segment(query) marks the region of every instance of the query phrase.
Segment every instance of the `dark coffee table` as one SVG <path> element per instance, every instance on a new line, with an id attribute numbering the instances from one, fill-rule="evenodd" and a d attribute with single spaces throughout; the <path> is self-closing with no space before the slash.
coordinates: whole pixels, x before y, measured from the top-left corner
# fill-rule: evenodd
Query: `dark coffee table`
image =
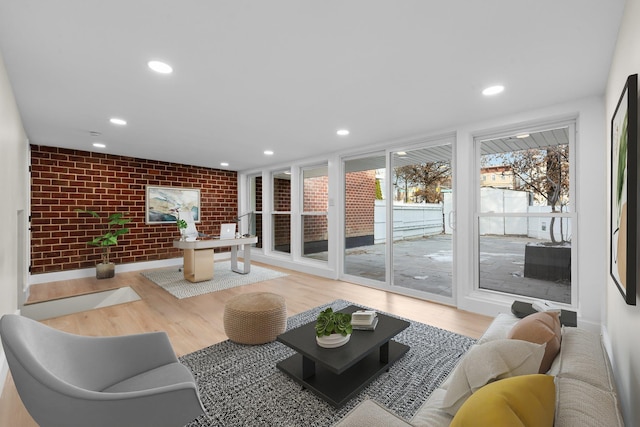
<path id="1" fill-rule="evenodd" d="M 409 350 L 409 346 L 395 342 L 390 339 L 409 326 L 409 322 L 378 313 L 379 323 L 374 331 L 354 330 L 348 343 L 338 348 L 322 348 L 316 343 L 315 320 L 278 336 L 276 340 L 295 350 L 296 354 L 276 364 L 278 368 L 297 382 L 337 408 L 342 406 L 381 373 L 388 370 L 390 366 Z M 351 313 L 364 308 L 352 305 L 339 312 Z"/>

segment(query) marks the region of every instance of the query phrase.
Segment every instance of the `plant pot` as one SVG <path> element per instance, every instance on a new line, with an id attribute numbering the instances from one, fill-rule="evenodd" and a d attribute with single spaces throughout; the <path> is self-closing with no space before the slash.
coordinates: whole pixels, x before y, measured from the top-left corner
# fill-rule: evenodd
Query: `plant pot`
<path id="1" fill-rule="evenodd" d="M 556 246 L 528 244 L 525 247 L 524 273 L 524 277 L 563 283 L 567 283 L 571 281 L 571 246 Z"/>
<path id="2" fill-rule="evenodd" d="M 113 263 L 100 263 L 96 265 L 96 278 L 99 279 L 113 278 L 115 275 L 115 264 Z"/>
<path id="3" fill-rule="evenodd" d="M 350 339 L 351 334 L 344 336 L 341 334 L 334 334 L 336 333 L 326 336 L 316 337 L 317 342 L 320 347 L 327 348 L 334 348 L 339 347 L 347 343 Z"/>

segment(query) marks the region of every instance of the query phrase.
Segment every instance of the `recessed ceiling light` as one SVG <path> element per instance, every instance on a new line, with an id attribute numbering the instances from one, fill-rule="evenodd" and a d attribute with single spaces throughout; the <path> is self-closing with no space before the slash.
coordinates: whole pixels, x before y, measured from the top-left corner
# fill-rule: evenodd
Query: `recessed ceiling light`
<path id="1" fill-rule="evenodd" d="M 482 95 L 489 96 L 498 94 L 504 91 L 504 86 L 498 85 L 494 86 L 488 87 L 482 91 Z"/>
<path id="2" fill-rule="evenodd" d="M 346 136 L 350 134 L 349 130 L 345 129 L 341 129 L 336 132 L 338 136 Z"/>
<path id="3" fill-rule="evenodd" d="M 516 138 L 522 139 L 526 138 L 530 136 L 529 134 L 520 134 L 522 135 L 517 135 Z"/>
<path id="4" fill-rule="evenodd" d="M 104 148 L 107 146 L 103 143 L 96 142 L 92 144 L 94 147 L 99 148 Z"/>
<path id="5" fill-rule="evenodd" d="M 221 162 L 220 165 L 221 166 L 225 167 L 230 165 L 228 164 L 230 163 L 225 162 Z"/>
<path id="6" fill-rule="evenodd" d="M 266 155 L 273 155 L 274 153 L 273 151 L 269 150 L 265 150 L 264 153 Z"/>
<path id="7" fill-rule="evenodd" d="M 156 72 L 163 74 L 168 74 L 172 73 L 173 70 L 171 66 L 166 63 L 159 61 L 149 61 L 148 64 L 149 68 Z"/>
<path id="8" fill-rule="evenodd" d="M 397 155 L 400 156 L 406 156 L 407 154 L 407 153 L 403 151 L 401 151 L 397 152 Z"/>
<path id="9" fill-rule="evenodd" d="M 110 121 L 112 124 L 119 125 L 123 126 L 127 124 L 126 120 L 119 118 L 111 118 Z"/>

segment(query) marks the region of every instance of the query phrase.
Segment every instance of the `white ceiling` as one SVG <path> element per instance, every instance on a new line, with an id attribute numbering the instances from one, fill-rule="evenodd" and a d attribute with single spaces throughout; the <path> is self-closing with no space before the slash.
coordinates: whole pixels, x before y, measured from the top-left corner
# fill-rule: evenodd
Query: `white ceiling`
<path id="1" fill-rule="evenodd" d="M 291 0 L 287 1 L 209 0 L 0 0 L 0 47 L 30 143 L 100 152 L 90 144 L 97 139 L 107 144 L 106 153 L 225 169 L 245 170 L 412 137 L 463 124 L 603 93 L 625 0 Z M 150 59 L 166 60 L 175 68 L 171 76 L 156 75 L 145 66 Z M 498 83 L 506 87 L 505 93 L 487 99 L 480 90 Z M 109 117 L 122 117 L 129 122 L 124 128 L 109 124 Z M 347 127 L 352 134 L 340 138 L 335 131 Z M 276 154 L 267 158 L 262 151 L 272 149 Z M 101 132 L 99 139 L 91 136 L 90 131 Z M 231 164 L 220 168 L 222 160 Z"/>

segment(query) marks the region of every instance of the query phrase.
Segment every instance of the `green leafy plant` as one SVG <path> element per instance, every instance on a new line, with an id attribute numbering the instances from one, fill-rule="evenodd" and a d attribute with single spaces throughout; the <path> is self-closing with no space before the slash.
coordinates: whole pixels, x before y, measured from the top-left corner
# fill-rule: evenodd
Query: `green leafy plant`
<path id="1" fill-rule="evenodd" d="M 179 230 L 186 229 L 188 226 L 187 222 L 183 219 L 178 219 L 176 222 L 176 224 Z"/>
<path id="2" fill-rule="evenodd" d="M 332 308 L 330 307 L 320 313 L 318 316 L 315 327 L 317 337 L 327 336 L 336 333 L 345 336 L 352 333 L 353 329 L 351 323 L 351 314 L 337 312 L 333 312 Z"/>
<path id="3" fill-rule="evenodd" d="M 622 126 L 622 130 L 619 135 L 618 158 L 616 185 L 616 199 L 618 212 L 620 212 L 625 180 L 627 165 L 628 143 L 627 137 L 628 117 L 628 113 L 625 114 Z"/>
<path id="4" fill-rule="evenodd" d="M 103 247 L 102 258 L 102 264 L 109 264 L 109 250 L 110 246 L 117 245 L 117 241 L 118 237 L 129 232 L 129 228 L 123 227 L 133 220 L 122 217 L 127 213 L 115 213 L 107 216 L 107 221 L 104 225 L 104 234 L 96 237 L 87 243 L 90 245 Z M 96 218 L 101 219 L 101 216 L 95 211 L 87 209 L 75 209 L 76 212 L 88 214 Z"/>

